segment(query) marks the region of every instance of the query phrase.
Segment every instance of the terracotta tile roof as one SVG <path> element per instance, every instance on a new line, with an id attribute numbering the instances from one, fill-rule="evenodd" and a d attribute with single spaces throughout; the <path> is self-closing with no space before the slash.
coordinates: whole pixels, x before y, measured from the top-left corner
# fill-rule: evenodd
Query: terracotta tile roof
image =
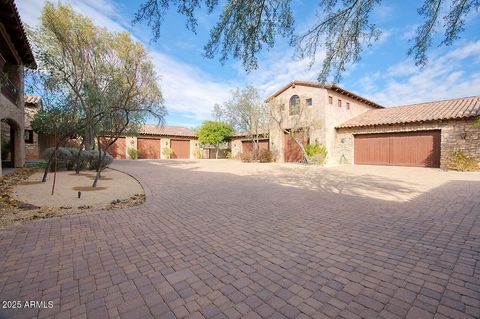
<path id="1" fill-rule="evenodd" d="M 40 96 L 37 96 L 25 95 L 24 100 L 26 105 L 27 104 L 38 104 L 40 101 L 41 100 Z"/>
<path id="2" fill-rule="evenodd" d="M 302 81 L 298 80 L 294 80 L 273 94 L 265 100 L 268 101 L 275 97 L 276 97 L 285 91 L 289 88 L 296 85 L 312 87 L 321 88 L 334 91 L 350 97 L 354 99 L 358 100 L 366 104 L 376 108 L 382 108 L 384 107 L 376 103 L 354 93 L 340 87 L 334 84 L 324 84 L 317 82 Z"/>
<path id="3" fill-rule="evenodd" d="M 37 67 L 33 52 L 27 37 L 24 26 L 22 22 L 16 5 L 14 0 L 0 0 L 0 20 L 5 28 L 21 58 L 23 63 L 27 66 L 31 68 L 36 69 Z"/>
<path id="4" fill-rule="evenodd" d="M 377 110 L 370 110 L 355 117 L 337 126 L 337 128 L 344 128 L 382 125 L 397 124 L 443 120 L 469 118 L 480 116 L 480 96 L 468 97 L 446 100 L 408 105 L 381 109 Z"/>
<path id="5" fill-rule="evenodd" d="M 240 138 L 247 137 L 249 135 L 248 132 L 237 132 L 231 137 L 236 138 Z M 269 133 L 267 132 L 269 131 L 261 131 L 259 134 L 260 137 L 263 138 L 267 138 Z"/>
<path id="6" fill-rule="evenodd" d="M 168 136 L 191 137 L 197 137 L 194 131 L 190 129 L 185 127 L 175 126 L 165 126 L 149 124 L 146 124 L 141 126 L 140 133 L 142 135 L 151 135 Z"/>

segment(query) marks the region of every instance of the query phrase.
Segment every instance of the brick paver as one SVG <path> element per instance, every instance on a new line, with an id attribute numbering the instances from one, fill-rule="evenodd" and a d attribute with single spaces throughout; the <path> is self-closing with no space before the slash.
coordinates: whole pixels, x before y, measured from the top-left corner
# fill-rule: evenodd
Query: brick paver
<path id="1" fill-rule="evenodd" d="M 176 168 L 177 162 L 157 162 L 155 166 L 146 161 L 124 162 L 114 165 L 138 177 L 145 188 L 147 201 L 144 205 L 120 211 L 95 213 L 26 223 L 0 231 L 0 301 L 53 301 L 53 307 L 0 311 L 0 317 L 41 318 L 371 318 L 480 318 L 480 181 L 451 181 L 405 202 L 346 195 L 329 191 L 327 187 L 315 191 L 283 186 L 259 177 L 206 172 Z M 374 187 L 380 188 L 383 181 L 379 178 Z"/>

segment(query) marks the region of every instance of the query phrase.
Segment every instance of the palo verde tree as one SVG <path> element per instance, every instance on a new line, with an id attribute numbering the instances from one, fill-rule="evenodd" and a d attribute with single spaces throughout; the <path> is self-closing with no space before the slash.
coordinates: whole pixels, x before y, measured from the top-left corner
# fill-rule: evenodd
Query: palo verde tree
<path id="1" fill-rule="evenodd" d="M 148 53 L 141 44 L 133 40 L 128 33 L 113 33 L 94 25 L 91 20 L 77 13 L 68 5 L 46 3 L 42 14 L 41 25 L 30 32 L 39 67 L 38 71 L 32 75 L 33 91 L 43 90 L 42 98 L 51 95 L 69 96 L 69 109 L 87 123 L 82 132 L 82 145 L 79 150 L 79 157 L 83 144 L 87 150 L 96 146 L 100 147 L 97 177 L 94 182 L 95 187 L 103 168 L 102 151 L 106 153 L 119 137 L 131 132 L 148 117 L 162 123 L 166 113 L 154 68 Z M 103 135 L 102 143 L 97 143 Z"/>
<path id="2" fill-rule="evenodd" d="M 263 48 L 272 48 L 278 36 L 289 39 L 292 46 L 296 47 L 299 56 L 309 58 L 313 64 L 317 53 L 321 47 L 327 52 L 317 79 L 324 83 L 331 74 L 335 82 L 339 81 L 348 64 L 359 61 L 362 51 L 380 38 L 381 32 L 380 27 L 371 22 L 372 12 L 382 4 L 382 0 L 318 0 L 318 18 L 304 33 L 296 33 L 290 0 L 255 1 L 231 0 L 222 2 L 207 0 L 202 1 L 196 0 L 144 0 L 136 13 L 134 22 L 146 21 L 151 28 L 155 39 L 159 39 L 163 19 L 170 7 L 174 7 L 176 11 L 187 18 L 187 28 L 195 32 L 197 24 L 196 11 L 204 6 L 211 15 L 220 4 L 222 4 L 221 14 L 210 32 L 210 38 L 204 49 L 205 56 L 209 58 L 219 55 L 222 62 L 231 57 L 242 61 L 244 68 L 248 71 L 258 68 L 257 57 Z M 434 33 L 443 32 L 443 38 L 439 45 L 450 45 L 459 38 L 465 27 L 465 22 L 469 13 L 480 8 L 480 0 L 423 0 L 417 11 L 424 21 L 419 27 L 408 52 L 414 59 L 418 67 L 427 64 L 427 53 L 433 42 Z"/>
<path id="3" fill-rule="evenodd" d="M 216 153 L 216 159 L 218 159 L 219 147 L 222 144 L 229 142 L 230 138 L 234 133 L 234 130 L 230 124 L 224 122 L 214 121 L 204 121 L 198 131 L 198 136 L 201 143 L 212 145 L 215 147 Z"/>
<path id="4" fill-rule="evenodd" d="M 103 116 L 101 121 L 97 127 L 96 135 L 98 140 L 99 150 L 99 157 L 102 156 L 93 185 L 95 188 L 102 170 L 105 157 L 109 149 L 120 136 L 137 134 L 140 126 L 147 117 L 156 120 L 159 124 L 163 123 L 166 113 L 161 92 L 158 86 L 157 77 L 147 51 L 140 43 L 133 41 L 128 33 L 113 34 L 109 37 L 108 52 L 105 58 L 104 65 L 106 69 L 104 81 L 109 84 L 96 94 L 92 99 L 98 99 L 98 103 L 101 107 Z"/>
<path id="5" fill-rule="evenodd" d="M 58 149 L 66 143 L 68 139 L 82 131 L 85 127 L 86 122 L 75 113 L 71 111 L 69 103 L 61 101 L 63 102 L 58 105 L 53 105 L 37 112 L 33 118 L 31 124 L 32 129 L 37 133 L 48 136 L 54 140 L 54 150 L 48 160 L 43 177 L 42 182 L 45 182 L 53 161 L 57 162 L 57 155 Z"/>
<path id="6" fill-rule="evenodd" d="M 221 105 L 217 104 L 214 107 L 214 113 L 215 117 L 228 123 L 238 132 L 244 132 L 251 141 L 253 146 L 253 158 L 257 160 L 259 148 L 259 139 L 262 134 L 268 134 L 268 112 L 256 89 L 252 86 L 248 86 L 242 89 L 238 88 L 232 90 L 230 99 Z"/>

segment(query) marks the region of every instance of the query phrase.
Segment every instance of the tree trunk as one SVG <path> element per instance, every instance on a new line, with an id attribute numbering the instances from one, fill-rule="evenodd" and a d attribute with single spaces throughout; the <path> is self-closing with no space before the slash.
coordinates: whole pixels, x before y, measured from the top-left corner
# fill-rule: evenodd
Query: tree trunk
<path id="1" fill-rule="evenodd" d="M 216 159 L 218 159 L 219 152 L 219 148 L 217 145 L 216 147 Z"/>
<path id="2" fill-rule="evenodd" d="M 55 152 L 52 152 L 52 153 L 47 163 L 47 165 L 44 171 L 44 176 L 43 174 L 42 182 L 46 182 L 47 175 L 49 171 L 51 166 L 52 160 L 54 158 Z"/>
<path id="3" fill-rule="evenodd" d="M 79 174 L 80 170 L 80 164 L 81 152 L 82 152 L 85 141 L 85 139 L 82 139 L 82 142 L 80 146 L 79 150 L 77 154 L 76 163 L 76 174 Z"/>
<path id="4" fill-rule="evenodd" d="M 94 189 L 97 185 L 98 181 L 99 180 L 101 176 L 101 172 L 103 168 L 103 163 L 106 157 L 107 152 L 106 151 L 102 154 L 104 155 L 100 157 L 100 160 L 96 175 L 92 186 Z M 99 150 L 99 155 L 100 153 L 100 148 Z"/>

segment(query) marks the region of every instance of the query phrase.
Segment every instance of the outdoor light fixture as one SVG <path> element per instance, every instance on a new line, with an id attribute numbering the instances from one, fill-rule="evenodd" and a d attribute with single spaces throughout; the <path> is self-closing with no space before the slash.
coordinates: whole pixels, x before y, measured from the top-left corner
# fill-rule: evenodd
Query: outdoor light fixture
<path id="1" fill-rule="evenodd" d="M 467 133 L 465 129 L 463 129 L 463 130 L 460 134 L 461 139 L 466 139 Z"/>

